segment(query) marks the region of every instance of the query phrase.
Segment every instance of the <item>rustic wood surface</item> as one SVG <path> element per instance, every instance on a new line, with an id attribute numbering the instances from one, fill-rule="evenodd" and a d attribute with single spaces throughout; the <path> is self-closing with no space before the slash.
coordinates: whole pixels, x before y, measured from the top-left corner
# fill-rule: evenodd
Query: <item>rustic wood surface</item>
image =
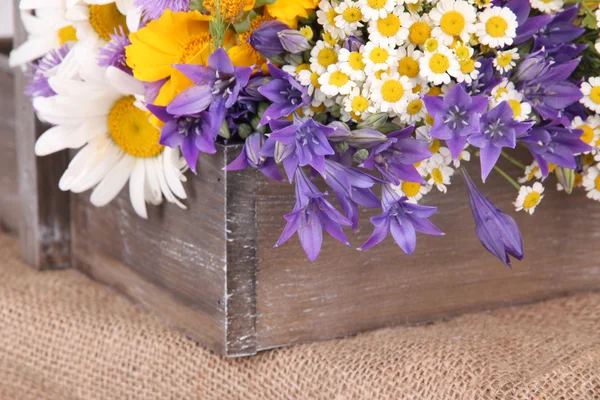
<path id="1" fill-rule="evenodd" d="M 68 267 L 70 262 L 69 194 L 60 191 L 57 184 L 68 163 L 68 154 L 64 152 L 45 157 L 37 158 L 34 153 L 34 145 L 36 140 L 45 129 L 34 115 L 30 99 L 23 93 L 26 83 L 26 79 L 22 71 L 17 69 L 15 73 L 15 119 L 16 147 L 19 188 L 19 202 L 21 206 L 19 232 L 22 258 L 35 268 L 43 269 Z M 23 28 L 18 12 L 18 0 L 14 0 L 15 6 L 15 45 L 22 43 L 27 35 Z"/>
<path id="2" fill-rule="evenodd" d="M 14 88 L 14 83 L 13 72 L 8 66 L 8 59 L 6 55 L 0 53 L 0 93 L 3 93 L 0 97 L 0 144 L 0 187 L 0 231 L 8 232 L 13 234 L 17 234 L 19 223 L 20 205 L 18 199 L 17 164 L 16 158 L 15 127 L 15 109 L 13 92 Z M 2 44 L 0 40 L 0 49 Z"/>
<path id="3" fill-rule="evenodd" d="M 474 233 L 474 224 L 461 177 L 453 176 L 448 195 L 427 195 L 427 203 L 438 206 L 440 211 L 431 220 L 448 235 L 441 237 L 418 235 L 417 250 L 413 256 L 405 256 L 390 238 L 366 252 L 354 251 L 326 236 L 321 254 L 316 263 L 307 262 L 296 237 L 278 249 L 272 249 L 284 225 L 283 215 L 293 208 L 292 186 L 259 180 L 257 196 L 258 256 L 257 279 L 257 348 L 262 349 L 347 335 L 393 325 L 421 323 L 469 311 L 483 310 L 546 299 L 575 291 L 600 288 L 600 249 L 593 244 L 599 235 L 600 204 L 585 198 L 581 190 L 571 196 L 555 192 L 555 179 L 549 178 L 546 197 L 533 216 L 515 212 L 512 204 L 517 194 L 512 186 L 495 174 L 482 189 L 499 207 L 514 216 L 522 230 L 525 243 L 525 261 L 515 262 L 512 271 L 490 255 L 480 244 Z M 363 215 L 358 234 L 349 238 L 355 248 L 363 244 L 372 232 L 367 215 Z M 504 164 L 505 169 L 518 176 L 520 172 Z M 471 170 L 474 179 L 480 170 L 473 164 Z"/>

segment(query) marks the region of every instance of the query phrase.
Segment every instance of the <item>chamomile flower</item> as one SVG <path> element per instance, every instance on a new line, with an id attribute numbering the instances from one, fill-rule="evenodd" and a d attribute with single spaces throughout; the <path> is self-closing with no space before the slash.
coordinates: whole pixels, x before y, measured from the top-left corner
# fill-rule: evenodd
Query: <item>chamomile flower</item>
<path id="1" fill-rule="evenodd" d="M 441 45 L 436 52 L 430 53 L 426 53 L 425 56 L 420 59 L 420 67 L 421 75 L 430 82 L 436 85 L 451 83 L 451 77 L 456 77 L 461 75 L 460 65 L 456 56 L 451 50 Z"/>
<path id="2" fill-rule="evenodd" d="M 491 93 L 491 97 L 492 107 L 498 104 L 502 101 L 504 96 L 510 93 L 517 92 L 513 83 L 507 80 L 509 79 L 504 78 L 501 83 L 492 89 Z"/>
<path id="3" fill-rule="evenodd" d="M 332 37 L 336 38 L 340 38 L 344 36 L 344 32 L 336 26 L 336 18 L 338 14 L 335 9 L 331 2 L 327 0 L 321 0 L 318 5 L 318 9 L 316 13 L 317 17 L 317 21 L 319 25 L 323 27 L 323 32 L 328 32 Z"/>
<path id="4" fill-rule="evenodd" d="M 369 35 L 369 40 L 374 43 L 381 46 L 391 47 L 403 44 L 409 35 L 409 27 L 411 23 L 411 19 L 409 14 L 402 11 L 404 9 L 399 7 L 394 12 L 388 13 L 386 17 L 370 21 L 368 29 Z"/>
<path id="5" fill-rule="evenodd" d="M 590 145 L 595 147 L 597 142 L 600 138 L 600 116 L 597 115 L 588 117 L 585 121 L 579 116 L 577 116 L 572 120 L 571 128 L 575 129 L 579 129 L 583 131 L 581 138 L 581 140 Z"/>
<path id="6" fill-rule="evenodd" d="M 592 77 L 585 81 L 581 85 L 581 90 L 584 96 L 580 101 L 583 104 L 589 109 L 596 113 L 600 113 L 600 77 Z"/>
<path id="7" fill-rule="evenodd" d="M 448 46 L 452 44 L 456 37 L 465 42 L 469 41 L 471 34 L 475 33 L 476 9 L 466 1 L 462 0 L 440 0 L 428 15 L 436 26 L 432 31 L 432 36 L 438 39 L 440 43 Z"/>
<path id="8" fill-rule="evenodd" d="M 348 95 L 355 86 L 356 88 L 356 82 L 352 81 L 349 75 L 340 70 L 340 65 L 334 64 L 328 67 L 327 71 L 319 77 L 318 81 L 321 86 L 321 91 L 326 95 L 332 97 L 339 95 Z"/>
<path id="9" fill-rule="evenodd" d="M 345 0 L 335 7 L 335 12 L 338 14 L 335 18 L 335 25 L 343 32 L 345 36 L 348 36 L 363 26 L 361 21 L 363 16 L 359 4 L 351 0 Z"/>
<path id="10" fill-rule="evenodd" d="M 518 183 L 522 184 L 530 181 L 534 179 L 538 179 L 538 180 L 542 179 L 542 173 L 540 168 L 536 161 L 535 161 L 530 165 L 526 166 L 525 170 L 524 175 L 523 177 L 518 178 Z"/>
<path id="11" fill-rule="evenodd" d="M 587 197 L 596 201 L 600 201 L 600 170 L 598 169 L 598 165 L 589 168 L 586 173 L 583 179 L 582 185 L 587 192 Z"/>
<path id="12" fill-rule="evenodd" d="M 412 44 L 416 46 L 420 46 L 424 45 L 427 40 L 431 37 L 433 24 L 431 20 L 427 14 L 422 16 L 414 14 L 410 14 L 411 19 L 408 28 L 409 32 L 408 37 L 408 41 Z"/>
<path id="13" fill-rule="evenodd" d="M 393 0 L 359 0 L 356 4 L 360 6 L 364 21 L 376 20 L 380 18 L 384 18 L 387 17 L 388 13 L 392 13 L 396 7 L 397 1 Z"/>
<path id="14" fill-rule="evenodd" d="M 520 211 L 523 210 L 531 215 L 535 212 L 535 209 L 539 204 L 543 198 L 544 187 L 540 182 L 536 182 L 531 186 L 521 186 L 518 196 L 515 202 L 513 203 L 516 208 L 516 211 Z"/>
<path id="15" fill-rule="evenodd" d="M 396 54 L 398 61 L 398 71 L 402 76 L 406 76 L 413 80 L 417 80 L 420 76 L 420 69 L 419 60 L 423 57 L 423 53 L 415 48 L 412 44 L 408 46 L 403 46 L 398 49 Z"/>
<path id="16" fill-rule="evenodd" d="M 518 26 L 516 15 L 507 7 L 490 7 L 481 12 L 478 17 L 479 21 L 476 25 L 476 35 L 481 44 L 494 48 L 500 48 L 506 45 L 511 45 L 516 35 L 516 30 Z"/>
<path id="17" fill-rule="evenodd" d="M 423 198 L 423 196 L 429 193 L 431 189 L 431 186 L 419 183 L 418 182 L 400 181 L 400 185 L 392 185 L 392 187 L 396 193 L 397 193 L 401 196 L 406 196 L 410 202 L 416 203 Z"/>
<path id="18" fill-rule="evenodd" d="M 481 63 L 478 61 L 473 60 L 475 59 L 467 58 L 469 59 L 460 60 L 459 63 L 460 69 L 460 73 L 456 77 L 457 82 L 461 83 L 465 82 L 468 84 L 472 83 L 478 77 L 479 73 L 479 68 L 481 67 Z"/>
<path id="19" fill-rule="evenodd" d="M 428 160 L 427 165 L 428 180 L 427 181 L 430 185 L 434 186 L 443 193 L 447 193 L 447 187 L 450 183 L 450 178 L 454 173 L 454 169 L 449 166 L 446 160 L 440 153 L 435 154 Z"/>
<path id="20" fill-rule="evenodd" d="M 454 52 L 456 56 L 459 61 L 463 61 L 472 58 L 472 57 L 474 53 L 474 49 L 470 46 L 467 44 L 460 42 L 459 41 L 453 49 Z"/>
<path id="21" fill-rule="evenodd" d="M 411 124 L 423 120 L 427 114 L 425 106 L 421 96 L 417 94 L 411 93 L 408 98 L 408 103 L 406 107 L 406 111 L 398 116 L 400 121 L 407 124 Z"/>
<path id="22" fill-rule="evenodd" d="M 372 42 L 369 42 L 365 45 L 363 53 L 365 66 L 365 70 L 368 75 L 373 74 L 378 71 L 386 71 L 396 66 L 397 62 L 396 53 L 393 47 L 384 46 L 378 45 Z"/>
<path id="23" fill-rule="evenodd" d="M 502 97 L 507 101 L 513 112 L 513 118 L 518 121 L 524 121 L 528 119 L 532 111 L 531 105 L 527 102 L 523 101 L 524 97 L 522 93 L 515 91 L 507 94 Z"/>
<path id="24" fill-rule="evenodd" d="M 352 52 L 342 47 L 339 52 L 338 57 L 340 68 L 340 70 L 350 76 L 351 79 L 356 82 L 361 82 L 365 80 L 366 76 L 365 70 L 366 66 L 363 59 L 363 55 L 360 51 Z"/>
<path id="25" fill-rule="evenodd" d="M 372 112 L 391 112 L 400 114 L 405 112 L 412 92 L 413 85 L 406 76 L 401 76 L 396 71 L 390 74 L 384 73 L 380 79 L 373 81 L 370 87 L 370 96 L 373 103 Z"/>
<path id="26" fill-rule="evenodd" d="M 366 117 L 369 113 L 368 110 L 372 105 L 372 104 L 369 98 L 369 93 L 365 90 L 361 91 L 358 87 L 355 87 L 350 94 L 343 99 L 342 119 L 345 123 L 351 119 L 356 121 L 360 121 Z"/>
<path id="27" fill-rule="evenodd" d="M 314 71 L 310 69 L 308 70 L 303 70 L 298 73 L 297 78 L 301 85 L 307 87 L 307 91 L 310 96 L 312 96 L 312 105 L 319 105 L 323 103 L 328 97 L 320 90 L 321 86 L 319 82 L 319 74 Z"/>
<path id="28" fill-rule="evenodd" d="M 297 77 L 301 71 L 306 70 L 310 70 L 311 68 L 310 64 L 306 63 L 302 63 L 298 64 L 289 64 L 282 67 L 282 70 L 295 77 Z"/>
<path id="29" fill-rule="evenodd" d="M 309 60 L 311 65 L 311 69 L 318 74 L 322 74 L 326 72 L 327 68 L 331 65 L 337 63 L 338 57 L 339 47 L 335 46 L 331 46 L 324 41 L 318 41 L 315 46 L 311 51 Z"/>
<path id="30" fill-rule="evenodd" d="M 520 58 L 517 48 L 513 48 L 505 51 L 498 51 L 496 57 L 493 61 L 493 64 L 496 70 L 503 74 L 509 71 L 517 64 L 514 62 Z"/>
<path id="31" fill-rule="evenodd" d="M 531 7 L 540 11 L 547 14 L 551 14 L 556 12 L 562 10 L 564 4 L 564 0 L 530 0 Z"/>

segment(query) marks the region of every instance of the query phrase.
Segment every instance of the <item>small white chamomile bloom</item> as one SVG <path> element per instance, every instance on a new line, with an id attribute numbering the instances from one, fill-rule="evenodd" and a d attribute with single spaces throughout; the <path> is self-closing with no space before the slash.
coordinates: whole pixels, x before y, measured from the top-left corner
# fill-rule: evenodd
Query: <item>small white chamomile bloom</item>
<path id="1" fill-rule="evenodd" d="M 521 59 L 517 48 L 513 48 L 505 51 L 498 51 L 496 57 L 493 61 L 493 64 L 496 70 L 497 70 L 501 73 L 505 73 L 511 70 L 516 64 L 516 60 Z"/>
<path id="2" fill-rule="evenodd" d="M 393 12 L 388 13 L 386 17 L 370 21 L 368 29 L 370 41 L 378 45 L 389 47 L 398 46 L 404 44 L 409 34 L 409 27 L 411 23 L 411 19 L 409 14 L 403 11 L 403 7 L 398 7 Z"/>
<path id="3" fill-rule="evenodd" d="M 600 201 L 600 170 L 598 169 L 598 165 L 589 168 L 583 178 L 582 184 L 587 193 L 587 197 L 596 201 Z"/>
<path id="4" fill-rule="evenodd" d="M 446 159 L 440 154 L 438 153 L 432 156 L 427 163 L 428 181 L 429 184 L 436 187 L 440 191 L 443 193 L 447 193 L 447 185 L 450 185 L 450 178 L 454 173 L 454 169 L 449 166 Z"/>
<path id="5" fill-rule="evenodd" d="M 319 77 L 318 81 L 321 86 L 321 91 L 326 95 L 332 97 L 339 95 L 348 95 L 355 86 L 356 88 L 356 82 L 352 81 L 349 75 L 340 70 L 339 65 L 333 64 L 328 67 L 327 71 Z"/>
<path id="6" fill-rule="evenodd" d="M 520 92 L 516 90 L 509 90 L 500 94 L 498 104 L 503 101 L 507 101 L 513 112 L 513 118 L 518 121 L 524 121 L 528 119 L 532 111 L 532 107 L 527 101 L 523 101 L 525 96 Z"/>
<path id="7" fill-rule="evenodd" d="M 356 121 L 360 121 L 366 117 L 369 113 L 368 109 L 373 105 L 370 100 L 368 91 L 359 89 L 358 87 L 355 87 L 348 96 L 344 97 L 342 111 L 342 121 L 346 122 L 352 119 Z"/>
<path id="8" fill-rule="evenodd" d="M 359 6 L 363 15 L 363 20 L 365 21 L 376 20 L 380 18 L 385 18 L 389 13 L 393 12 L 399 2 L 395 0 L 360 0 L 355 4 L 359 5 Z"/>
<path id="9" fill-rule="evenodd" d="M 334 38 L 339 38 L 344 37 L 344 32 L 336 26 L 336 18 L 338 14 L 335 9 L 331 2 L 327 0 L 321 0 L 318 5 L 318 10 L 316 11 L 317 19 L 318 24 L 323 27 L 323 31 L 328 33 Z"/>
<path id="10" fill-rule="evenodd" d="M 579 129 L 583 131 L 581 138 L 581 140 L 589 145 L 596 147 L 597 143 L 600 138 L 600 116 L 594 115 L 595 116 L 590 116 L 584 121 L 580 116 L 576 116 L 572 121 L 571 128 L 575 129 Z"/>
<path id="11" fill-rule="evenodd" d="M 585 106 L 596 113 L 600 113 L 600 77 L 592 77 L 585 81 L 581 85 L 581 90 L 584 96 L 580 101 Z"/>
<path id="12" fill-rule="evenodd" d="M 366 78 L 366 72 L 365 74 L 366 64 L 364 63 L 362 51 L 352 52 L 344 48 L 339 50 L 338 58 L 339 62 L 340 70 L 349 75 L 352 80 L 358 82 L 363 82 Z"/>
<path id="13" fill-rule="evenodd" d="M 538 180 L 542 179 L 542 173 L 540 168 L 536 161 L 535 161 L 530 165 L 526 166 L 525 170 L 524 175 L 523 177 L 518 178 L 518 183 L 522 184 L 530 181 L 534 179 L 538 179 Z"/>
<path id="14" fill-rule="evenodd" d="M 300 72 L 304 70 L 310 70 L 310 64 L 306 63 L 294 64 L 296 63 L 292 64 L 289 64 L 282 67 L 282 70 L 295 77 L 298 77 Z"/>
<path id="15" fill-rule="evenodd" d="M 342 31 L 345 36 L 349 36 L 359 29 L 363 26 L 362 21 L 363 16 L 359 4 L 351 0 L 345 0 L 335 7 L 335 11 L 338 15 L 335 18 L 335 26 Z"/>
<path id="16" fill-rule="evenodd" d="M 467 60 L 473 57 L 474 51 L 473 47 L 472 47 L 465 43 L 460 42 L 459 41 L 453 49 L 454 52 L 459 61 Z"/>
<path id="17" fill-rule="evenodd" d="M 481 66 L 480 62 L 470 58 L 462 60 L 459 61 L 460 69 L 460 73 L 456 77 L 457 82 L 460 83 L 465 82 L 469 84 L 473 82 L 473 80 L 477 79 L 479 74 L 479 69 Z"/>
<path id="18" fill-rule="evenodd" d="M 416 203 L 423 198 L 423 196 L 429 193 L 431 189 L 431 186 L 425 184 L 417 183 L 419 182 L 400 181 L 399 185 L 392 185 L 392 189 L 401 196 L 406 196 L 409 202 Z"/>
<path id="19" fill-rule="evenodd" d="M 425 53 L 425 56 L 420 59 L 420 66 L 421 76 L 423 77 L 435 85 L 448 84 L 451 82 L 451 77 L 458 77 L 461 73 L 460 65 L 456 56 L 451 50 L 444 46 L 439 46 L 436 52 L 429 53 Z"/>
<path id="20" fill-rule="evenodd" d="M 507 78 L 503 78 L 502 82 L 497 85 L 491 92 L 491 105 L 494 106 L 500 103 L 505 95 L 509 94 L 513 94 L 513 92 L 517 92 L 515 88 L 514 83 L 510 82 Z"/>
<path id="21" fill-rule="evenodd" d="M 328 44 L 324 41 L 321 40 L 316 43 L 314 48 L 311 50 L 310 57 L 309 62 L 310 60 L 311 69 L 318 74 L 322 74 L 326 72 L 327 68 L 331 65 L 337 63 L 338 59 L 338 55 L 340 48 L 339 46 L 332 46 Z"/>
<path id="22" fill-rule="evenodd" d="M 516 31 L 518 24 L 516 15 L 507 7 L 491 7 L 482 11 L 478 16 L 479 21 L 476 25 L 476 34 L 481 44 L 487 45 L 493 48 L 500 48 L 506 45 L 511 45 L 516 35 Z"/>
<path id="23" fill-rule="evenodd" d="M 559 11 L 563 9 L 564 4 L 564 0 L 530 0 L 531 7 L 540 11 L 547 14 L 551 14 Z"/>
<path id="24" fill-rule="evenodd" d="M 373 42 L 369 42 L 365 45 L 363 53 L 366 73 L 369 75 L 373 74 L 378 71 L 387 71 L 391 68 L 394 68 L 397 64 L 396 51 L 395 53 L 394 47 L 377 45 Z"/>
<path id="25" fill-rule="evenodd" d="M 315 105 L 319 105 L 323 103 L 328 97 L 320 90 L 321 86 L 318 80 L 319 78 L 319 74 L 311 70 L 303 70 L 298 73 L 297 78 L 301 85 L 307 87 L 307 91 L 309 95 L 313 97 L 312 104 Z"/>
<path id="26" fill-rule="evenodd" d="M 437 3 L 435 8 L 430 11 L 429 16 L 435 25 L 435 27 L 432 31 L 432 36 L 440 41 L 440 43 L 447 46 L 451 45 L 456 37 L 465 42 L 469 41 L 471 34 L 475 33 L 476 9 L 466 1 L 462 0 L 442 0 Z"/>
<path id="27" fill-rule="evenodd" d="M 423 53 L 420 51 L 415 49 L 415 46 L 411 45 L 407 46 L 403 46 L 398 49 L 397 48 L 396 57 L 398 61 L 398 71 L 402 76 L 406 76 L 413 80 L 420 78 L 420 69 L 419 60 L 423 57 Z"/>
<path id="28" fill-rule="evenodd" d="M 397 117 L 402 122 L 406 124 L 411 124 L 415 122 L 418 122 L 424 119 L 427 113 L 426 110 L 426 106 L 425 106 L 421 96 L 417 94 L 411 93 L 408 97 L 408 103 L 406 107 L 406 111 Z"/>
<path id="29" fill-rule="evenodd" d="M 535 212 L 535 209 L 544 197 L 543 193 L 544 189 L 543 185 L 539 182 L 535 182 L 532 186 L 521 186 L 518 196 L 515 202 L 513 203 L 516 208 L 516 211 L 520 211 L 523 210 L 531 215 Z"/>
<path id="30" fill-rule="evenodd" d="M 410 23 L 408 27 L 409 33 L 407 38 L 410 44 L 417 46 L 423 46 L 428 39 L 431 38 L 433 23 L 428 15 L 424 15 L 410 14 Z"/>
<path id="31" fill-rule="evenodd" d="M 407 77 L 401 76 L 396 72 L 390 74 L 384 73 L 381 78 L 373 81 L 370 87 L 370 96 L 374 106 L 369 111 L 374 113 L 379 112 L 387 112 L 400 114 L 405 112 L 408 104 L 410 95 L 412 95 L 412 91 L 413 85 Z"/>

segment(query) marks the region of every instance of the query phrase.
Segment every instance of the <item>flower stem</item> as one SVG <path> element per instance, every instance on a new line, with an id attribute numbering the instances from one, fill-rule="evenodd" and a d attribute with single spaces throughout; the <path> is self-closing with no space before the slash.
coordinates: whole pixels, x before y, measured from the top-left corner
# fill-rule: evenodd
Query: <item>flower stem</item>
<path id="1" fill-rule="evenodd" d="M 526 169 L 526 166 L 524 164 L 510 156 L 504 151 L 502 151 L 501 154 L 503 157 L 514 165 L 524 170 Z"/>
<path id="2" fill-rule="evenodd" d="M 503 177 L 514 187 L 518 190 L 520 190 L 520 185 L 504 171 L 498 167 L 496 166 L 494 166 L 494 170 L 497 172 Z"/>

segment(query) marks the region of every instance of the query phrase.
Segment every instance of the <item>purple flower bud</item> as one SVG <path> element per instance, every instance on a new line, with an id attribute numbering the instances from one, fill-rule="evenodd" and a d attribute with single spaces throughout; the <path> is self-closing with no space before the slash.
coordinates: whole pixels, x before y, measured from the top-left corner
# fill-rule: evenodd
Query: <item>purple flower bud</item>
<path id="1" fill-rule="evenodd" d="M 295 54 L 300 53 L 307 50 L 311 48 L 310 44 L 304 35 L 300 31 L 296 30 L 289 29 L 285 29 L 278 33 L 279 40 L 284 49 L 290 53 Z"/>
<path id="2" fill-rule="evenodd" d="M 268 21 L 262 24 L 252 32 L 248 41 L 253 48 L 267 58 L 271 58 L 279 55 L 285 52 L 286 50 L 279 39 L 279 33 L 285 30 L 289 30 L 289 27 L 285 23 L 274 20 L 272 21 Z"/>
<path id="3" fill-rule="evenodd" d="M 348 140 L 348 143 L 352 146 L 360 148 L 370 148 L 387 141 L 387 136 L 380 132 L 374 129 L 368 128 L 364 128 L 362 129 L 358 129 L 351 132 L 351 136 Z"/>
<path id="4" fill-rule="evenodd" d="M 352 35 L 351 36 L 347 38 L 344 42 L 343 47 L 351 52 L 357 52 L 359 51 L 361 46 L 365 44 L 364 40 L 362 38 Z"/>
<path id="5" fill-rule="evenodd" d="M 519 65 L 515 75 L 515 80 L 520 81 L 525 81 L 532 80 L 540 75 L 548 69 L 549 65 L 544 55 L 544 51 L 539 51 L 532 54 L 522 61 Z"/>

